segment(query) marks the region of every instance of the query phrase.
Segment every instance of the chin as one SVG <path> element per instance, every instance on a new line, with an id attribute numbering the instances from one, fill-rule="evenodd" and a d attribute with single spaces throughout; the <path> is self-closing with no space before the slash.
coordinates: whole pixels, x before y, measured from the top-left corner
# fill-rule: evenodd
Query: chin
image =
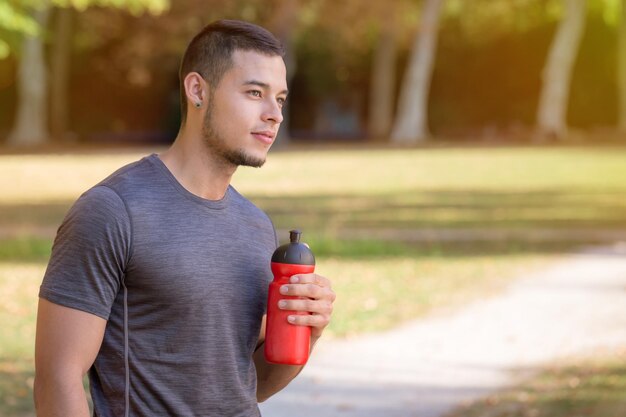
<path id="1" fill-rule="evenodd" d="M 232 164 L 238 166 L 247 166 L 257 168 L 263 166 L 266 161 L 266 155 L 256 155 L 246 152 L 242 149 L 236 149 L 238 150 L 233 150 L 224 155 L 226 160 Z"/>

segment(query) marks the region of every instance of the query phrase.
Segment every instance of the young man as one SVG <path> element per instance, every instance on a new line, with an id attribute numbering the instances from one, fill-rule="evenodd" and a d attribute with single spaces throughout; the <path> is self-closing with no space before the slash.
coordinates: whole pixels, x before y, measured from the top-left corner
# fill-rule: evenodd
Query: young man
<path id="1" fill-rule="evenodd" d="M 218 21 L 204 28 L 189 44 L 180 69 L 182 116 L 181 130 L 171 148 L 159 155 L 154 154 L 122 168 L 81 196 L 70 210 L 59 229 L 41 289 L 37 323 L 35 397 L 38 416 L 88 416 L 88 407 L 81 378 L 89 372 L 95 416 L 259 416 L 258 403 L 283 388 L 298 374 L 302 367 L 270 364 L 263 359 L 264 315 L 268 284 L 272 279 L 269 262 L 278 241 L 270 219 L 228 184 L 239 165 L 261 167 L 282 121 L 281 109 L 287 96 L 286 73 L 281 45 L 269 32 L 255 25 L 237 21 Z M 284 294 L 304 297 L 279 304 L 281 308 L 312 313 L 289 317 L 293 325 L 312 326 L 312 346 L 329 322 L 335 296 L 327 279 L 315 274 L 303 274 L 283 287 Z"/>

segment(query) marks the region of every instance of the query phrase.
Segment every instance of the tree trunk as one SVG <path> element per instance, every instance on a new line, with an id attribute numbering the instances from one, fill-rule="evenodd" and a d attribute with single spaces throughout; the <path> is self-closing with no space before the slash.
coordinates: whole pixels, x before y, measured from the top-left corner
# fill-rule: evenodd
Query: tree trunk
<path id="1" fill-rule="evenodd" d="M 400 94 L 397 117 L 391 134 L 392 142 L 410 144 L 425 140 L 429 135 L 429 130 L 427 124 L 427 112 L 428 98 L 436 49 L 439 21 L 443 0 L 425 0 L 420 29 L 417 34 L 411 54 L 409 64 L 404 77 Z"/>
<path id="2" fill-rule="evenodd" d="M 296 71 L 296 61 L 294 51 L 293 41 L 294 31 L 296 27 L 299 7 L 299 0 L 280 0 L 277 12 L 272 20 L 268 25 L 273 34 L 278 37 L 281 41 L 285 50 L 285 54 L 284 59 L 287 70 L 287 84 L 290 86 Z M 288 100 L 283 108 L 283 118 L 276 142 L 276 147 L 282 147 L 290 143 L 289 120 L 290 108 Z"/>
<path id="3" fill-rule="evenodd" d="M 618 126 L 621 133 L 626 133 L 626 0 L 622 0 L 621 5 L 621 19 L 619 28 L 618 51 L 618 72 L 619 110 L 619 115 Z"/>
<path id="4" fill-rule="evenodd" d="M 72 28 L 74 9 L 70 8 L 57 8 L 53 44 L 51 52 L 50 115 L 50 125 L 52 136 L 56 141 L 63 141 L 67 130 L 68 122 L 68 90 L 70 66 L 70 59 L 72 35 Z"/>
<path id="5" fill-rule="evenodd" d="M 370 82 L 368 129 L 371 139 L 380 140 L 389 134 L 393 118 L 393 104 L 395 85 L 395 78 L 397 54 L 394 13 L 395 9 L 389 6 L 381 30 L 381 34 L 373 54 L 372 71 Z"/>
<path id="6" fill-rule="evenodd" d="M 44 58 L 44 43 L 41 36 L 34 37 L 26 35 L 23 42 L 22 54 L 18 69 L 18 78 L 17 95 L 18 105 L 14 127 L 8 139 L 9 145 L 26 146 L 40 144 L 48 141 L 47 122 L 47 69 Z M 49 6 L 45 5 L 34 12 L 34 17 L 42 28 L 46 27 L 49 14 Z"/>
<path id="7" fill-rule="evenodd" d="M 585 24 L 586 0 L 564 0 L 565 12 L 555 35 L 543 72 L 543 84 L 539 102 L 537 117 L 538 125 L 538 133 L 540 138 L 562 138 L 567 135 L 567 126 L 566 117 L 569 95 L 569 89 L 574 66 Z"/>

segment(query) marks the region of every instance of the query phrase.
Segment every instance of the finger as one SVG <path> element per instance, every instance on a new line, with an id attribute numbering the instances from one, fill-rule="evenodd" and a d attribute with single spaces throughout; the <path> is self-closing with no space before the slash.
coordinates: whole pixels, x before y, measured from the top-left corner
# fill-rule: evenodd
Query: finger
<path id="1" fill-rule="evenodd" d="M 309 274 L 301 274 L 295 275 L 290 278 L 290 283 L 295 283 L 314 284 L 322 287 L 326 287 L 330 288 L 331 284 L 329 280 L 323 276 L 313 273 Z"/>
<path id="2" fill-rule="evenodd" d="M 319 300 L 303 299 L 283 299 L 278 302 L 278 307 L 283 310 L 307 312 L 314 313 L 331 316 L 333 307 L 331 302 Z"/>
<path id="3" fill-rule="evenodd" d="M 304 297 L 315 299 L 327 298 L 323 297 L 331 291 L 315 284 L 287 284 L 280 287 L 280 293 L 284 295 Z"/>
<path id="4" fill-rule="evenodd" d="M 289 323 L 296 325 L 307 326 L 318 328 L 323 328 L 328 325 L 330 320 L 330 316 L 322 314 L 312 314 L 308 315 L 289 315 L 287 319 Z"/>

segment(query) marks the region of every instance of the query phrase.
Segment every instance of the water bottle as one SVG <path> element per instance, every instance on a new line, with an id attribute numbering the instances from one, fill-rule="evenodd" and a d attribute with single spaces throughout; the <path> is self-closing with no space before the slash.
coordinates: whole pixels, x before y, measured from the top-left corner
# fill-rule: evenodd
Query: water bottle
<path id="1" fill-rule="evenodd" d="M 291 275 L 311 273 L 315 270 L 315 258 L 308 246 L 300 242 L 301 231 L 297 230 L 290 230 L 290 243 L 283 245 L 276 249 L 271 259 L 271 267 L 274 278 L 269 287 L 267 310 L 266 332 L 264 352 L 266 361 L 272 363 L 294 365 L 302 365 L 307 362 L 309 354 L 311 328 L 307 326 L 295 325 L 289 323 L 287 319 L 288 315 L 306 315 L 310 313 L 278 309 L 278 301 L 282 299 L 297 299 L 303 297 L 288 296 L 280 294 L 279 290 L 282 285 L 288 284 Z"/>

